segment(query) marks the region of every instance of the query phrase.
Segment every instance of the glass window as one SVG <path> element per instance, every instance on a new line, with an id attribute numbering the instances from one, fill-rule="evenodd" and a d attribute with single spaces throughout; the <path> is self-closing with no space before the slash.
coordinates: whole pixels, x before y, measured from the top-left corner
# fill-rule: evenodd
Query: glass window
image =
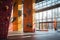
<path id="1" fill-rule="evenodd" d="M 57 22 L 60 21 L 60 18 L 57 18 Z"/>
<path id="2" fill-rule="evenodd" d="M 58 5 L 60 2 L 60 0 L 58 0 Z"/>
<path id="3" fill-rule="evenodd" d="M 40 19 L 40 22 L 42 22 L 42 19 Z"/>
<path id="4" fill-rule="evenodd" d="M 46 2 L 43 2 L 43 6 L 47 5 L 46 4 Z"/>
<path id="5" fill-rule="evenodd" d="M 46 22 L 46 18 L 45 20 L 42 21 L 45 22 Z"/>
<path id="6" fill-rule="evenodd" d="M 55 4 L 58 4 L 57 0 L 55 2 Z"/>
<path id="7" fill-rule="evenodd" d="M 57 0 L 54 0 L 55 3 Z"/>
<path id="8" fill-rule="evenodd" d="M 57 19 L 53 18 L 53 21 Z"/>
<path id="9" fill-rule="evenodd" d="M 48 4 L 47 7 L 49 7 L 53 4 Z"/>
<path id="10" fill-rule="evenodd" d="M 42 15 L 43 15 L 41 11 L 40 13 L 40 19 L 42 19 Z"/>
<path id="11" fill-rule="evenodd" d="M 51 19 L 47 19 L 48 22 L 53 20 Z"/>
<path id="12" fill-rule="evenodd" d="M 42 6 L 42 3 L 39 5 Z"/>
<path id="13" fill-rule="evenodd" d="M 38 3 L 35 4 L 38 5 Z"/>
<path id="14" fill-rule="evenodd" d="M 58 10 L 57 14 L 58 12 L 58 17 L 60 17 L 60 8 L 59 6 Z"/>
<path id="15" fill-rule="evenodd" d="M 39 19 L 39 16 L 37 12 L 35 15 L 36 20 Z"/>
<path id="16" fill-rule="evenodd" d="M 52 16 L 54 20 L 54 10 L 53 8 L 52 13 L 53 16 Z"/>
<path id="17" fill-rule="evenodd" d="M 44 11 L 43 14 L 43 19 L 46 19 L 46 11 Z"/>
<path id="18" fill-rule="evenodd" d="M 56 19 L 57 15 L 57 8 L 55 8 L 54 11 L 54 16 Z"/>
<path id="19" fill-rule="evenodd" d="M 47 13 L 47 18 L 52 18 L 52 15 L 51 10 L 48 10 Z"/>
<path id="20" fill-rule="evenodd" d="M 38 8 L 38 5 L 36 5 L 35 8 Z"/>
<path id="21" fill-rule="evenodd" d="M 55 3 L 52 3 L 51 6 L 55 5 Z"/>
<path id="22" fill-rule="evenodd" d="M 50 1 L 53 2 L 54 2 L 54 0 Z"/>
<path id="23" fill-rule="evenodd" d="M 53 18 L 57 18 L 57 8 L 56 8 L 52 10 L 53 12 Z"/>
<path id="24" fill-rule="evenodd" d="M 41 20 L 37 19 L 37 23 L 41 22 L 39 21 Z"/>
<path id="25" fill-rule="evenodd" d="M 51 0 L 47 1 L 47 4 L 50 4 L 51 2 Z"/>
<path id="26" fill-rule="evenodd" d="M 57 24 L 57 29 L 60 29 L 60 22 L 58 23 Z"/>
<path id="27" fill-rule="evenodd" d="M 48 6 L 44 6 L 41 8 L 46 8 Z"/>

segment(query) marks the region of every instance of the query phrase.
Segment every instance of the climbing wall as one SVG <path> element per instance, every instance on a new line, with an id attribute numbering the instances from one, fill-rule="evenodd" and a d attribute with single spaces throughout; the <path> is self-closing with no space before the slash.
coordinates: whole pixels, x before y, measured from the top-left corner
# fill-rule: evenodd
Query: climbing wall
<path id="1" fill-rule="evenodd" d="M 19 10 L 19 7 L 21 9 L 20 6 L 17 6 L 22 4 L 22 0 L 13 0 L 13 5 L 14 3 L 13 8 L 13 23 L 12 21 L 13 25 L 13 31 L 19 31 L 21 24 L 21 20 L 22 22 L 21 17 L 22 12 L 21 14 L 21 10 Z"/>
<path id="2" fill-rule="evenodd" d="M 22 0 L 13 0 L 13 4 L 12 11 L 11 15 L 10 20 L 9 32 L 17 31 L 21 32 L 22 30 L 22 20 L 23 22 L 22 17 Z"/>
<path id="3" fill-rule="evenodd" d="M 33 0 L 24 0 L 24 5 L 23 16 L 24 14 L 23 23 L 23 28 L 24 32 L 33 32 L 34 28 L 33 30 Z"/>
<path id="4" fill-rule="evenodd" d="M 6 38 L 8 33 L 9 23 L 10 18 L 11 14 L 12 4 L 12 0 L 0 0 L 0 38 Z"/>
<path id="5" fill-rule="evenodd" d="M 13 31 L 18 31 L 18 17 L 17 19 L 18 15 L 18 0 L 13 0 L 13 22 L 12 20 L 13 26 Z"/>
<path id="6" fill-rule="evenodd" d="M 19 32 L 23 32 L 23 21 L 22 10 L 23 6 L 22 8 L 22 4 L 19 4 L 18 7 L 18 30 Z M 20 2 L 21 2 L 21 1 L 20 0 Z"/>
<path id="7" fill-rule="evenodd" d="M 33 29 L 35 33 L 36 24 L 35 13 L 35 0 L 33 0 Z"/>

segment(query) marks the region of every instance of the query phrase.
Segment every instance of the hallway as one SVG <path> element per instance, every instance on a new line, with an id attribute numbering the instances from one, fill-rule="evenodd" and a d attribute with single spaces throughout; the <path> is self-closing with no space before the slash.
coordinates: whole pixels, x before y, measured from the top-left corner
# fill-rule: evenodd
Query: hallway
<path id="1" fill-rule="evenodd" d="M 53 31 L 45 32 L 40 32 L 38 31 L 34 33 L 18 33 L 17 35 L 11 36 L 13 35 L 9 36 L 8 35 L 8 40 L 60 40 L 60 32 Z"/>

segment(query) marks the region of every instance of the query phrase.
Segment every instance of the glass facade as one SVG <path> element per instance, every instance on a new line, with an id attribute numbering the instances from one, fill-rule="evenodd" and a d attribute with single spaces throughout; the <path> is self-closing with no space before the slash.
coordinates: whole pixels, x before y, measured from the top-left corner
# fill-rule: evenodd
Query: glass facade
<path id="1" fill-rule="evenodd" d="M 53 6 L 60 3 L 60 0 L 44 0 L 44 1 L 37 3 L 36 2 L 35 9 L 35 10 L 39 10 L 47 7 Z"/>
<path id="2" fill-rule="evenodd" d="M 35 14 L 36 20 L 36 27 L 40 29 L 38 30 L 44 30 L 53 29 L 51 30 L 56 29 L 54 30 L 59 29 L 60 29 L 60 7 L 58 7 L 53 9 L 42 11 L 43 12 L 38 12 Z M 38 10 L 43 9 L 47 7 L 53 6 L 57 4 L 60 4 L 60 0 L 44 0 L 44 1 L 37 3 L 36 4 L 36 8 L 35 6 L 36 10 Z"/>

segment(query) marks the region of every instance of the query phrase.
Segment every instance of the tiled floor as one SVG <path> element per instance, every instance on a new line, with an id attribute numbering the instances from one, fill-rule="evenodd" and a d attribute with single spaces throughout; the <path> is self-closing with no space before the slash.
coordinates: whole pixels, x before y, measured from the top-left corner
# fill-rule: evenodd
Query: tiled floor
<path id="1" fill-rule="evenodd" d="M 30 33 L 26 33 L 13 36 L 9 36 L 8 39 L 9 40 L 60 40 L 60 32 L 50 31 L 48 32 L 42 32 Z"/>

